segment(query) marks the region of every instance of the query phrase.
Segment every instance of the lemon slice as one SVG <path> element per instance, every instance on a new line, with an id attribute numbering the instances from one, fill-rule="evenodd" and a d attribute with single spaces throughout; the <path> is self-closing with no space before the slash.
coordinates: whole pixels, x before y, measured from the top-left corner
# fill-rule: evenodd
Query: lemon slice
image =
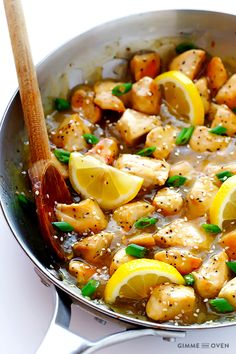
<path id="1" fill-rule="evenodd" d="M 210 208 L 210 223 L 218 225 L 221 229 L 224 221 L 231 220 L 236 220 L 236 175 L 227 179 L 221 186 L 214 198 Z"/>
<path id="2" fill-rule="evenodd" d="M 155 80 L 158 85 L 164 87 L 164 96 L 165 100 L 172 111 L 179 116 L 189 121 L 193 125 L 204 125 L 204 107 L 199 93 L 193 82 L 184 74 L 179 71 L 172 70 L 174 71 L 169 71 L 157 76 Z"/>
<path id="3" fill-rule="evenodd" d="M 138 194 L 143 182 L 143 178 L 131 175 L 121 171 L 113 167 L 107 165 L 101 162 L 97 159 L 88 155 L 84 156 L 77 152 L 70 153 L 69 166 L 69 176 L 72 186 L 76 192 L 82 194 L 82 196 L 87 198 L 90 197 L 94 198 L 103 209 L 113 209 L 132 200 Z"/>
<path id="4" fill-rule="evenodd" d="M 115 272 L 108 281 L 105 290 L 104 296 L 107 303 L 114 303 L 118 297 L 123 298 L 121 297 L 137 300 L 148 297 L 152 288 L 161 283 L 169 282 L 179 284 L 185 284 L 184 278 L 181 275 L 174 267 L 166 263 L 157 260 L 145 259 L 136 259 L 121 265 Z"/>

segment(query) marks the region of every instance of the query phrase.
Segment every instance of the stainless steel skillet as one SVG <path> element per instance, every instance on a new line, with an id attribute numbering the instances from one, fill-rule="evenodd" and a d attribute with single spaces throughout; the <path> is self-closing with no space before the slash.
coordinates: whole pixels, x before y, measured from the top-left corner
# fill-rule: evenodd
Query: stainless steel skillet
<path id="1" fill-rule="evenodd" d="M 16 94 L 10 103 L 2 120 L 0 134 L 0 196 L 2 209 L 9 225 L 18 242 L 33 262 L 40 277 L 57 289 L 55 304 L 56 308 L 52 326 L 41 352 L 74 353 L 92 352 L 104 346 L 137 337 L 149 335 L 160 335 L 166 338 L 172 338 L 183 335 L 187 329 L 206 329 L 232 325 L 236 324 L 236 317 L 222 317 L 216 322 L 201 325 L 183 326 L 176 327 L 171 324 L 161 324 L 129 317 L 116 313 L 105 307 L 81 297 L 78 291 L 73 287 L 62 281 L 58 275 L 53 257 L 42 241 L 37 227 L 37 223 L 32 216 L 25 213 L 19 208 L 16 199 L 16 190 L 23 191 L 29 188 L 28 180 L 20 172 L 23 153 L 26 147 L 23 143 L 24 139 L 22 113 L 18 94 Z M 38 68 L 38 74 L 41 91 L 46 112 L 50 107 L 50 97 L 57 96 L 85 79 L 94 77 L 94 69 L 103 67 L 104 75 L 117 77 L 119 70 L 114 74 L 113 67 L 122 67 L 130 52 L 151 47 L 155 49 L 161 45 L 163 55 L 170 50 L 171 40 L 157 40 L 164 37 L 178 37 L 189 38 L 212 54 L 217 53 L 231 63 L 235 51 L 234 46 L 236 34 L 236 17 L 220 13 L 197 11 L 180 10 L 178 11 L 162 11 L 137 15 L 109 23 L 94 29 L 70 41 L 56 51 L 40 64 Z M 69 308 L 71 301 L 75 301 L 81 306 L 85 307 L 99 316 L 105 316 L 115 320 L 121 320 L 127 324 L 129 330 L 104 339 L 96 343 L 90 343 L 84 339 L 76 336 L 63 329 L 68 327 L 70 312 Z"/>

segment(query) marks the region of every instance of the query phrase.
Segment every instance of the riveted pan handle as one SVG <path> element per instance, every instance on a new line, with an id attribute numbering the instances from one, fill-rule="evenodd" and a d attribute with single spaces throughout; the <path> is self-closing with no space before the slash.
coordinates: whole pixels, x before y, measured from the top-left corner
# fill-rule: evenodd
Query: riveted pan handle
<path id="1" fill-rule="evenodd" d="M 55 309 L 52 320 L 46 335 L 41 345 L 35 354 L 46 354 L 50 353 L 65 354 L 90 354 L 95 352 L 100 349 L 137 338 L 148 336 L 158 336 L 170 341 L 176 338 L 181 338 L 185 337 L 185 332 L 179 331 L 169 331 L 149 329 L 130 329 L 107 336 L 95 342 L 91 342 L 80 336 L 69 331 L 69 327 L 71 315 L 71 309 L 72 301 L 70 297 L 60 289 L 56 289 L 55 294 Z"/>

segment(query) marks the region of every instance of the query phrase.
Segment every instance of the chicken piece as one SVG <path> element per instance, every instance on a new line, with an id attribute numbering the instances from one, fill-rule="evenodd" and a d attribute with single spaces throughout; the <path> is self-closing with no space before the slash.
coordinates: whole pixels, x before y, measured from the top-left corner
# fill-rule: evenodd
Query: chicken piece
<path id="1" fill-rule="evenodd" d="M 124 241 L 125 244 L 134 244 L 145 247 L 149 248 L 155 246 L 155 241 L 152 234 L 148 233 L 144 233 L 128 238 L 123 238 L 122 241 Z"/>
<path id="2" fill-rule="evenodd" d="M 188 274 L 200 267 L 202 263 L 202 259 L 187 250 L 183 249 L 175 248 L 170 248 L 170 249 L 157 252 L 154 256 L 154 259 L 167 263 L 173 266 L 183 275 Z"/>
<path id="3" fill-rule="evenodd" d="M 97 158 L 104 163 L 109 164 L 107 165 L 112 165 L 119 153 L 119 150 L 117 141 L 113 138 L 103 138 L 91 149 L 87 152 L 87 154 Z"/>
<path id="4" fill-rule="evenodd" d="M 196 78 L 200 72 L 201 69 L 203 64 L 206 59 L 206 52 L 200 49 L 192 49 L 182 53 L 173 59 L 171 63 L 170 62 L 169 70 L 176 70 L 180 71 L 190 78 L 192 80 Z"/>
<path id="5" fill-rule="evenodd" d="M 91 277 L 96 271 L 96 268 L 90 265 L 80 261 L 76 260 L 71 260 L 69 264 L 69 273 L 77 279 L 77 283 L 82 285 L 86 284 Z"/>
<path id="6" fill-rule="evenodd" d="M 221 289 L 228 280 L 229 278 L 229 273 L 228 268 L 225 261 L 228 261 L 228 256 L 223 250 L 217 254 L 213 255 L 207 260 L 203 263 L 201 267 L 196 271 L 192 272 L 195 280 L 194 287 L 197 293 L 203 298 L 213 298 L 217 296 Z"/>
<path id="7" fill-rule="evenodd" d="M 227 233 L 221 237 L 220 242 L 221 245 L 224 249 L 228 256 L 231 260 L 236 260 L 236 230 L 234 230 L 232 231 Z"/>
<path id="8" fill-rule="evenodd" d="M 115 210 L 113 214 L 113 218 L 117 223 L 119 225 L 126 231 L 129 231 L 132 227 L 135 222 L 142 217 L 149 215 L 154 212 L 155 208 L 150 204 L 146 202 L 142 201 L 138 201 L 136 202 L 128 203 L 128 204 L 121 206 Z"/>
<path id="9" fill-rule="evenodd" d="M 80 257 L 81 256 L 85 261 L 94 265 L 103 266 L 101 265 L 106 265 L 110 264 L 110 255 L 111 253 L 110 246 L 114 236 L 112 233 L 107 233 L 103 232 L 105 233 L 100 233 L 92 236 L 86 237 L 77 242 L 73 245 L 73 249 L 76 256 Z"/>
<path id="10" fill-rule="evenodd" d="M 148 147 L 155 146 L 156 150 L 152 153 L 155 158 L 162 159 L 166 159 L 174 148 L 175 146 L 175 142 L 177 134 L 177 131 L 174 127 L 170 125 L 166 125 L 167 126 L 163 127 L 160 126 L 153 129 L 149 132 L 146 138 L 145 146 Z"/>
<path id="11" fill-rule="evenodd" d="M 193 168 L 189 162 L 187 161 L 180 161 L 176 163 L 172 165 L 171 164 L 170 170 L 169 177 L 177 175 L 183 176 L 190 180 L 192 179 L 195 172 Z"/>
<path id="12" fill-rule="evenodd" d="M 155 240 L 157 246 L 164 248 L 175 247 L 186 247 L 193 250 L 203 250 L 208 248 L 212 239 L 212 237 L 205 233 L 203 229 L 190 222 L 188 222 L 183 219 L 177 219 L 161 229 L 155 234 L 153 236 Z"/>
<path id="13" fill-rule="evenodd" d="M 62 163 L 58 160 L 54 154 L 55 153 L 51 153 L 51 156 L 53 164 L 54 164 L 59 172 L 60 172 L 64 179 L 67 179 L 69 177 L 68 166 L 67 164 Z"/>
<path id="14" fill-rule="evenodd" d="M 236 309 L 236 277 L 234 277 L 234 278 L 227 282 L 220 291 L 217 297 L 224 298 Z"/>
<path id="15" fill-rule="evenodd" d="M 77 112 L 86 119 L 90 121 L 90 122 L 94 124 L 100 121 L 102 117 L 102 112 L 100 108 L 94 104 L 94 100 L 95 94 L 91 87 L 87 85 L 82 85 L 72 93 L 71 100 L 71 107 L 73 111 Z"/>
<path id="16" fill-rule="evenodd" d="M 236 114 L 235 114 L 225 105 L 220 105 L 216 112 L 214 119 L 212 123 L 211 128 L 213 128 L 219 125 L 224 127 L 227 129 L 226 134 L 229 136 L 234 136 L 236 133 Z"/>
<path id="17" fill-rule="evenodd" d="M 144 189 L 151 188 L 164 185 L 168 177 L 169 172 L 169 168 L 170 168 L 168 163 L 164 161 L 142 156 L 129 154 L 122 154 L 116 162 L 115 167 L 123 171 L 143 178 L 144 180 L 142 187 Z"/>
<path id="18" fill-rule="evenodd" d="M 95 84 L 94 88 L 95 94 L 94 103 L 102 109 L 110 110 L 120 112 L 124 112 L 125 108 L 124 104 L 120 98 L 112 94 L 112 92 L 113 88 L 122 83 L 111 81 L 100 81 Z"/>
<path id="19" fill-rule="evenodd" d="M 189 218 L 193 219 L 197 217 L 203 216 L 206 212 L 207 213 L 216 194 L 219 188 L 215 185 L 210 177 L 203 175 L 205 176 L 200 176 L 195 182 L 191 189 L 188 193 L 186 197 L 186 216 Z"/>
<path id="20" fill-rule="evenodd" d="M 234 174 L 236 174 L 236 162 L 231 162 L 233 163 L 228 163 L 223 165 L 211 163 L 206 166 L 204 170 L 204 173 L 209 176 L 214 183 L 215 184 L 219 187 L 221 186 L 222 182 L 217 178 L 216 174 L 220 173 L 221 172 L 228 171 Z"/>
<path id="21" fill-rule="evenodd" d="M 161 94 L 157 84 L 156 83 L 152 78 L 146 76 L 141 79 L 134 84 L 133 84 L 131 92 L 132 108 L 138 111 L 142 112 L 146 114 L 154 115 L 159 113 L 160 109 Z"/>
<path id="22" fill-rule="evenodd" d="M 208 64 L 206 74 L 208 78 L 209 82 L 209 86 L 212 92 L 213 96 L 215 96 L 216 92 L 224 85 L 228 78 L 228 75 L 224 65 L 220 57 L 213 57 Z"/>
<path id="23" fill-rule="evenodd" d="M 207 78 L 205 77 L 203 77 L 201 78 L 195 82 L 195 85 L 198 90 L 199 93 L 204 107 L 204 111 L 206 115 L 209 111 L 210 107 L 210 91 L 208 88 L 207 82 Z"/>
<path id="24" fill-rule="evenodd" d="M 153 52 L 151 53 L 135 54 L 131 60 L 130 63 L 130 69 L 131 73 L 133 76 L 135 81 L 137 81 L 146 76 L 150 77 L 154 79 L 160 72 L 160 64 L 161 64 L 160 60 L 160 56 L 156 53 Z"/>
<path id="25" fill-rule="evenodd" d="M 230 139 L 229 137 L 222 136 L 215 134 L 209 132 L 210 129 L 205 126 L 197 126 L 194 131 L 189 142 L 190 146 L 194 151 L 199 152 L 214 152 L 219 150 L 224 149 L 229 145 Z"/>
<path id="26" fill-rule="evenodd" d="M 232 109 L 236 107 L 236 74 L 233 74 L 227 81 L 219 90 L 216 96 L 215 97 L 216 102 L 219 104 L 225 104 L 230 108 Z"/>
<path id="27" fill-rule="evenodd" d="M 84 138 L 83 139 L 83 134 L 91 133 L 90 129 L 80 117 L 78 114 L 74 114 L 65 118 L 59 126 L 56 131 L 51 133 L 51 139 L 52 143 L 56 145 L 58 148 L 62 148 L 68 151 L 79 151 L 87 148 L 87 144 Z"/>
<path id="28" fill-rule="evenodd" d="M 69 204 L 71 205 L 57 203 L 55 211 L 56 211 L 56 216 L 59 221 L 64 221 L 68 223 L 73 226 L 75 231 L 82 233 L 90 231 L 94 232 L 98 232 L 106 228 L 107 224 L 106 218 L 98 204 L 95 200 L 90 199 L 86 199 L 77 204 L 78 203 Z"/>
<path id="29" fill-rule="evenodd" d="M 126 109 L 122 116 L 117 123 L 117 128 L 120 133 L 122 138 L 128 146 L 132 146 L 137 144 L 137 143 L 140 138 L 158 125 L 160 125 L 160 117 L 153 115 L 147 115 L 143 113 L 136 111 L 132 109 Z"/>
<path id="30" fill-rule="evenodd" d="M 123 264 L 135 259 L 137 259 L 136 258 L 127 254 L 126 253 L 125 248 L 121 248 L 115 253 L 112 259 L 109 272 L 111 276 L 122 264 Z"/>
<path id="31" fill-rule="evenodd" d="M 157 321 L 161 321 L 176 320 L 176 318 L 179 318 L 187 320 L 190 315 L 194 312 L 196 305 L 196 297 L 193 288 L 187 286 L 172 284 L 161 284 L 155 287 L 148 301 L 146 306 L 146 310 L 147 316 L 153 320 Z"/>
<path id="32" fill-rule="evenodd" d="M 171 188 L 166 187 L 158 191 L 155 196 L 153 200 L 153 204 L 157 210 L 159 212 L 166 216 L 171 215 L 178 213 L 181 209 L 183 205 L 183 199 L 180 193 L 177 191 Z"/>
<path id="33" fill-rule="evenodd" d="M 213 102 L 210 102 L 210 105 L 209 110 L 207 115 L 207 119 L 210 121 L 213 121 L 215 117 L 217 111 L 220 106 L 221 108 L 221 105 L 219 105 Z"/>

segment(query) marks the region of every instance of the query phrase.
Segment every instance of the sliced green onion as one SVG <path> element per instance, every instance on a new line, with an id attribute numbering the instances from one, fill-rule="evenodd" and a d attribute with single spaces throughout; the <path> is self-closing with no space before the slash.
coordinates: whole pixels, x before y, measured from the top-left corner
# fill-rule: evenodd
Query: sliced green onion
<path id="1" fill-rule="evenodd" d="M 224 135 L 226 133 L 227 129 L 224 127 L 220 125 L 218 126 L 217 126 L 209 130 L 209 134 L 210 133 L 218 135 Z"/>
<path id="2" fill-rule="evenodd" d="M 150 147 L 148 147 L 141 150 L 136 153 L 137 155 L 144 156 L 148 156 L 152 155 L 152 154 L 156 149 L 156 147 L 154 146 Z"/>
<path id="3" fill-rule="evenodd" d="M 122 96 L 122 95 L 127 93 L 128 92 L 132 89 L 132 83 L 122 83 L 124 84 L 120 84 L 116 86 L 112 89 L 112 94 L 116 96 Z"/>
<path id="4" fill-rule="evenodd" d="M 194 43 L 188 42 L 183 42 L 179 44 L 176 47 L 176 51 L 179 55 L 180 54 L 188 50 L 193 49 L 197 49 L 196 45 L 192 44 Z"/>
<path id="5" fill-rule="evenodd" d="M 144 258 L 145 255 L 147 251 L 148 250 L 144 247 L 139 245 L 133 244 L 131 244 L 127 246 L 125 250 L 126 254 L 139 258 Z"/>
<path id="6" fill-rule="evenodd" d="M 228 171 L 224 171 L 217 173 L 216 176 L 221 182 L 227 181 L 226 180 L 234 175 L 232 172 Z"/>
<path id="7" fill-rule="evenodd" d="M 236 261 L 227 261 L 226 263 L 229 268 L 235 273 L 236 273 Z"/>
<path id="8" fill-rule="evenodd" d="M 185 282 L 185 283 L 187 286 L 191 286 L 193 285 L 195 281 L 194 276 L 190 273 L 184 276 Z"/>
<path id="9" fill-rule="evenodd" d="M 184 145 L 188 143 L 192 135 L 194 130 L 194 126 L 192 126 L 188 128 L 183 128 L 178 135 L 175 142 L 178 145 Z"/>
<path id="10" fill-rule="evenodd" d="M 70 108 L 70 104 L 69 101 L 63 98 L 56 98 L 55 101 L 55 106 L 56 110 L 61 111 L 66 110 Z"/>
<path id="11" fill-rule="evenodd" d="M 60 221 L 56 222 L 52 222 L 52 225 L 57 229 L 63 232 L 70 232 L 74 230 L 74 227 L 68 223 L 63 221 Z"/>
<path id="12" fill-rule="evenodd" d="M 95 292 L 97 288 L 98 288 L 100 284 L 98 280 L 92 279 L 91 278 L 81 290 L 82 295 L 87 297 L 91 297 Z"/>
<path id="13" fill-rule="evenodd" d="M 234 308 L 226 299 L 222 298 L 214 298 L 216 299 L 211 299 L 209 302 L 212 307 L 218 312 L 223 313 L 230 312 L 234 311 Z"/>
<path id="14" fill-rule="evenodd" d="M 30 210 L 35 208 L 35 206 L 34 202 L 27 197 L 23 194 L 18 194 L 17 197 L 19 203 L 22 208 L 26 210 Z"/>
<path id="15" fill-rule="evenodd" d="M 234 111 L 232 112 L 236 114 L 236 107 L 235 107 L 230 110 Z"/>
<path id="16" fill-rule="evenodd" d="M 142 229 L 148 227 L 152 225 L 155 225 L 157 221 L 157 218 L 147 217 L 143 217 L 141 218 L 134 223 L 135 228 Z"/>
<path id="17" fill-rule="evenodd" d="M 178 175 L 174 175 L 174 176 L 169 177 L 166 182 L 166 186 L 171 187 L 178 187 L 182 186 L 186 182 L 187 178 L 183 176 Z"/>
<path id="18" fill-rule="evenodd" d="M 216 234 L 221 232 L 221 230 L 218 225 L 213 224 L 209 224 L 205 223 L 201 225 L 204 230 L 209 233 L 213 233 Z"/>
<path id="19" fill-rule="evenodd" d="M 70 152 L 62 149 L 55 149 L 53 152 L 56 157 L 59 161 L 63 163 L 68 164 L 70 156 Z"/>
<path id="20" fill-rule="evenodd" d="M 99 140 L 95 135 L 91 134 L 83 134 L 83 138 L 85 139 L 88 144 L 92 144 L 93 145 L 98 143 L 99 141 Z"/>

